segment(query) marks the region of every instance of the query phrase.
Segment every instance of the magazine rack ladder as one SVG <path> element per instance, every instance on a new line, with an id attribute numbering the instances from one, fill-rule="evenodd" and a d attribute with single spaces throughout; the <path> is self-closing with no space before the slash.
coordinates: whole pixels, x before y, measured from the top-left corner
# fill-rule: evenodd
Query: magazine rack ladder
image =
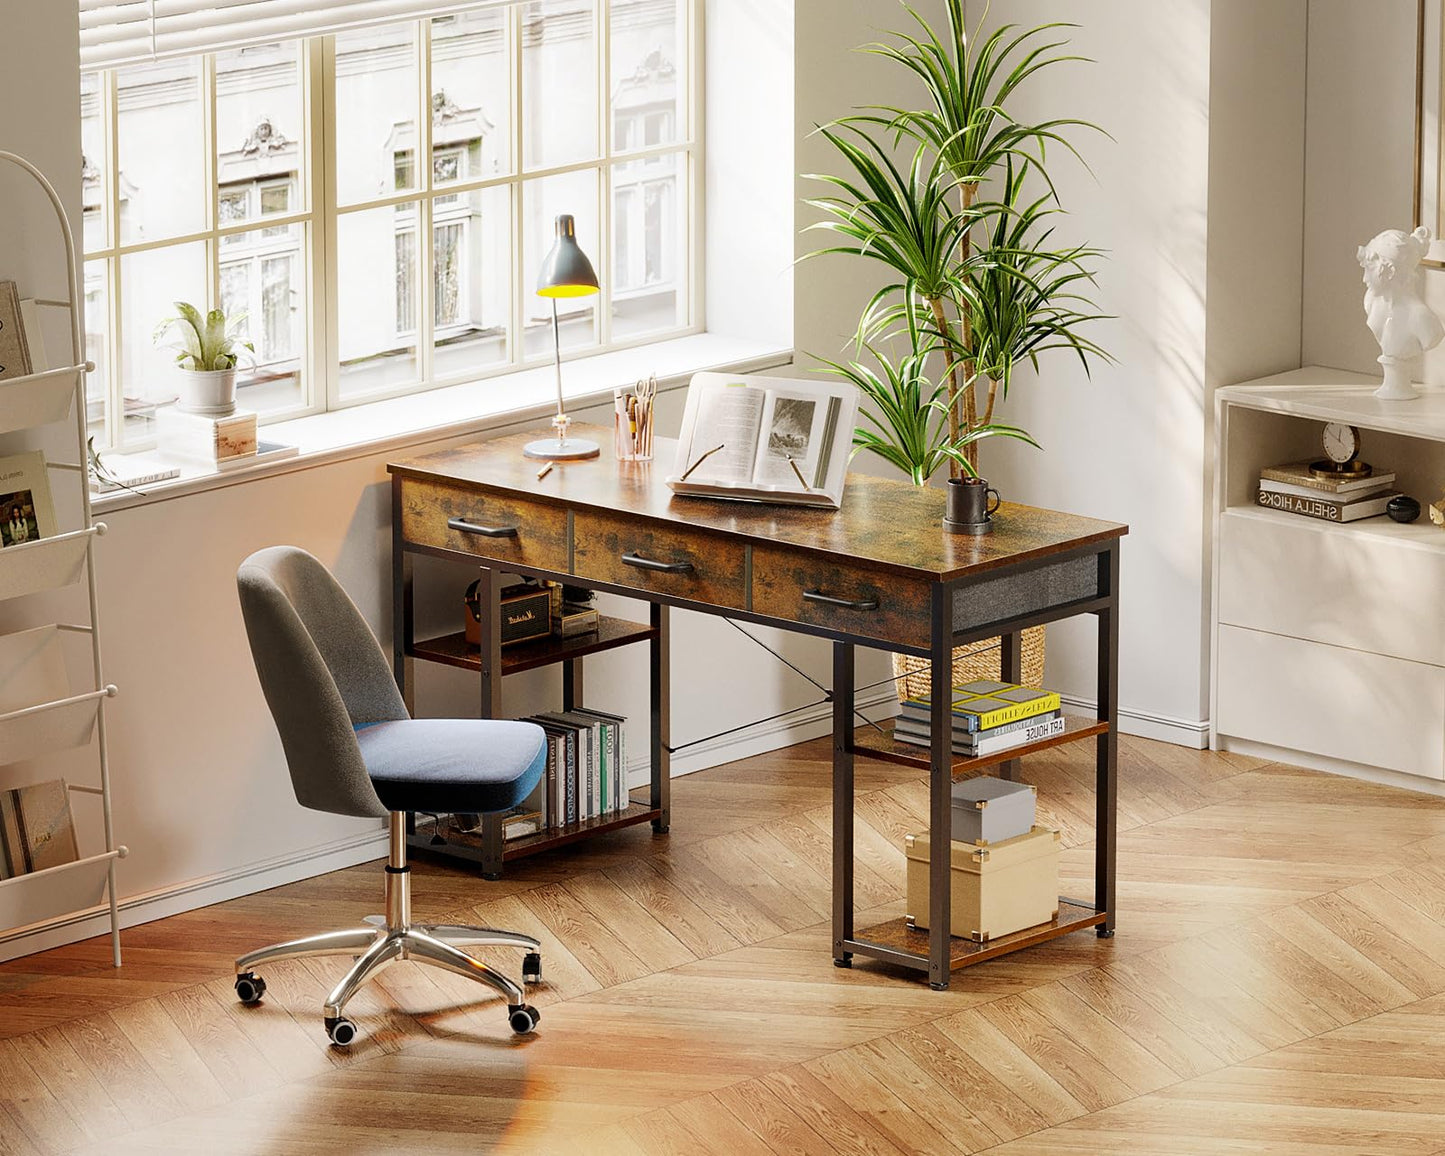
<path id="1" fill-rule="evenodd" d="M 84 575 L 89 599 L 89 625 L 56 624 L 0 637 L 0 650 L 20 655 L 13 669 L 0 669 L 0 678 L 15 676 L 14 686 L 44 686 L 40 700 L 0 714 L 0 776 L 5 765 L 90 743 L 92 736 L 98 759 L 99 785 L 70 785 L 71 792 L 99 797 L 103 814 L 104 852 L 0 882 L 0 940 L 15 929 L 87 914 L 104 901 L 109 907 L 113 964 L 121 966 L 115 862 L 128 853 L 114 838 L 104 701 L 117 693 L 103 678 L 94 554 L 96 539 L 106 531 L 105 524 L 92 522 L 87 463 L 86 375 L 96 367 L 84 358 L 75 241 L 65 209 L 53 186 L 35 165 L 18 155 L 0 149 L 0 161 L 25 171 L 46 194 L 55 212 L 64 247 L 68 292 L 66 300 L 36 300 L 37 307 L 68 311 L 70 323 L 70 365 L 0 380 L 0 435 L 54 424 L 74 412 L 78 462 L 48 463 L 46 468 L 74 473 L 81 489 L 82 523 L 80 529 L 0 550 L 0 602 L 77 583 Z M 62 638 L 72 634 L 89 636 L 93 675 L 92 689 L 76 693 L 55 685 L 55 678 L 29 677 L 24 665 L 63 674 Z"/>

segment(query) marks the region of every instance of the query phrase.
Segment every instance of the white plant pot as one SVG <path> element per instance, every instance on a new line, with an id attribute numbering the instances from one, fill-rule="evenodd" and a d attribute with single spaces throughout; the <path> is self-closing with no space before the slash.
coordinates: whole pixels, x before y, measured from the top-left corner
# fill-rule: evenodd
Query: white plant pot
<path id="1" fill-rule="evenodd" d="M 178 396 L 176 407 L 179 411 L 213 417 L 225 417 L 235 412 L 236 369 L 197 371 L 177 369 L 178 383 Z"/>

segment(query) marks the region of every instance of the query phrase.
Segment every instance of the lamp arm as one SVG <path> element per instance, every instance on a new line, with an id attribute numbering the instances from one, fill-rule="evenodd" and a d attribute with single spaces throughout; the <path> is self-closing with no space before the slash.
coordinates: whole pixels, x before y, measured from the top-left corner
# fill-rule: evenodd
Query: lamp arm
<path id="1" fill-rule="evenodd" d="M 557 432 L 559 442 L 565 442 L 570 419 L 565 413 L 562 374 L 562 363 L 560 347 L 560 329 L 557 300 L 554 296 L 552 300 L 554 347 L 554 360 L 557 394 L 557 413 L 552 422 Z"/>

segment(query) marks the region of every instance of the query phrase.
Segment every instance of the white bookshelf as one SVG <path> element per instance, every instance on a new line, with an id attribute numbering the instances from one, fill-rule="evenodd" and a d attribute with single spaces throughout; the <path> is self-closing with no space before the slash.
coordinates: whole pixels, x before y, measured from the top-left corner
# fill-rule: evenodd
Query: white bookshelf
<path id="1" fill-rule="evenodd" d="M 103 677 L 94 552 L 106 526 L 92 521 L 86 461 L 85 378 L 95 368 L 84 360 L 74 237 L 58 195 L 40 171 L 18 155 L 0 150 L 0 163 L 20 168 L 42 188 L 57 218 L 56 261 L 64 260 L 69 291 L 65 300 L 37 300 L 39 308 L 66 313 L 70 330 L 69 366 L 0 381 L 0 435 L 70 422 L 74 431 L 73 462 L 46 462 L 57 485 L 67 477 L 79 488 L 80 524 L 54 536 L 0 551 L 0 603 L 83 585 L 88 613 L 84 623 L 58 622 L 0 635 L 0 789 L 16 789 L 47 778 L 46 760 L 81 747 L 94 754 L 93 782 L 67 782 L 76 807 L 98 806 L 101 812 L 102 846 L 83 849 L 80 860 L 0 881 L 0 939 L 57 921 L 108 912 L 114 964 L 121 965 L 115 863 L 128 852 L 114 837 L 104 704 L 118 692 Z"/>
<path id="2" fill-rule="evenodd" d="M 1413 402 L 1383 402 L 1372 397 L 1378 379 L 1331 369 L 1307 368 L 1216 391 L 1211 712 L 1213 746 L 1445 793 L 1445 531 L 1429 522 L 1427 506 L 1445 495 L 1445 389 L 1427 389 Z M 1324 456 L 1319 436 L 1328 421 L 1354 425 L 1362 431 L 1362 459 L 1397 474 L 1395 488 L 1421 501 L 1421 520 L 1404 526 L 1382 517 L 1338 525 L 1257 506 L 1258 471 L 1269 465 Z"/>

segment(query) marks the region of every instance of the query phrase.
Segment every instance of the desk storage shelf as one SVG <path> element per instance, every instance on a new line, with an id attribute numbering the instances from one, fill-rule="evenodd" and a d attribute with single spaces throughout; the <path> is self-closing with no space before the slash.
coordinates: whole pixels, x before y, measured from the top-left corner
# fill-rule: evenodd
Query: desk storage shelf
<path id="1" fill-rule="evenodd" d="M 951 774 L 955 780 L 961 780 L 1000 765 L 1059 746 L 1095 737 L 1108 731 L 1108 723 L 1098 719 L 1076 716 L 1065 716 L 1065 729 L 1063 733 L 1035 743 L 1018 746 L 986 756 L 972 758 L 954 757 Z M 871 726 L 863 726 L 855 731 L 853 752 L 870 758 L 925 770 L 930 768 L 930 758 L 925 748 L 898 740 L 893 733 L 893 719 Z"/>
<path id="2" fill-rule="evenodd" d="M 1427 388 L 1415 402 L 1383 402 L 1373 397 L 1377 379 L 1336 370 L 1308 368 L 1217 391 L 1212 700 L 1211 713 L 1214 747 L 1445 792 L 1445 601 L 1445 533 L 1424 515 L 1412 525 L 1378 517 L 1340 525 L 1257 506 L 1256 495 L 1261 467 L 1322 457 L 1320 438 L 1324 423 L 1339 422 L 1361 429 L 1361 459 L 1396 474 L 1395 488 L 1427 505 L 1445 493 L 1445 389 Z"/>
<path id="3" fill-rule="evenodd" d="M 65 312 L 69 322 L 69 365 L 0 381 L 0 435 L 73 421 L 75 462 L 47 462 L 55 477 L 70 477 L 79 487 L 80 525 L 72 530 L 0 551 L 0 604 L 86 582 L 88 622 L 50 624 L 0 635 L 0 790 L 16 789 L 52 777 L 44 761 L 62 752 L 88 746 L 96 757 L 95 783 L 67 782 L 74 797 L 100 801 L 104 848 L 72 862 L 0 880 L 0 945 L 57 922 L 109 911 L 113 964 L 121 965 L 115 863 L 128 852 L 114 840 L 104 703 L 118 691 L 103 680 L 94 549 L 106 526 L 92 522 L 86 456 L 85 377 L 94 367 L 84 361 L 74 238 L 57 193 L 39 170 L 18 155 L 0 150 L 0 165 L 16 166 L 40 187 L 56 212 L 61 244 L 55 258 L 62 261 L 69 293 L 65 300 L 36 299 L 38 309 Z"/>
<path id="4" fill-rule="evenodd" d="M 501 653 L 502 673 L 507 675 L 574 660 L 652 638 L 654 632 L 649 626 L 610 616 L 601 616 L 597 632 L 563 639 L 547 638 L 505 647 Z M 409 656 L 458 668 L 479 672 L 482 668 L 481 649 L 466 642 L 465 634 L 457 633 L 413 643 L 407 652 Z"/>

